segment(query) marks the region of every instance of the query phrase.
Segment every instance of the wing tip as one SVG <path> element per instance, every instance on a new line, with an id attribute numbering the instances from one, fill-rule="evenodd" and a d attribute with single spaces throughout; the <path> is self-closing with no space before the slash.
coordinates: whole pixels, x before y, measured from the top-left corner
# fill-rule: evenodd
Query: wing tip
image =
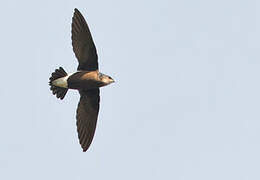
<path id="1" fill-rule="evenodd" d="M 90 148 L 90 144 L 86 146 L 83 144 L 81 144 L 82 150 L 84 152 L 85 152 Z"/>
<path id="2" fill-rule="evenodd" d="M 74 15 L 77 14 L 81 14 L 79 10 L 76 8 L 74 8 Z"/>

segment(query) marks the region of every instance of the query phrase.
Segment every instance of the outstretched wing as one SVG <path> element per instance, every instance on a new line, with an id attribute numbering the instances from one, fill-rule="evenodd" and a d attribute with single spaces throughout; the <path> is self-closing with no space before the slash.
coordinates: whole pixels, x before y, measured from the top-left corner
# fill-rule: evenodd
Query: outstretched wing
<path id="1" fill-rule="evenodd" d="M 71 39 L 72 37 L 72 42 L 73 50 L 77 58 L 79 63 L 78 70 L 80 70 L 93 71 L 98 69 L 98 59 L 96 51 L 96 48 L 94 43 L 88 26 L 84 18 L 77 8 L 74 9 L 74 14 L 72 20 L 72 28 L 71 32 L 72 34 Z"/>
<path id="2" fill-rule="evenodd" d="M 99 109 L 99 104 L 100 98 L 99 93 L 99 89 L 94 89 L 92 90 L 85 90 L 87 91 L 80 90 L 80 100 L 78 105 L 76 118 L 77 120 L 77 128 L 79 141 L 83 150 L 83 152 L 87 151 L 93 139 L 96 127 L 97 120 Z"/>

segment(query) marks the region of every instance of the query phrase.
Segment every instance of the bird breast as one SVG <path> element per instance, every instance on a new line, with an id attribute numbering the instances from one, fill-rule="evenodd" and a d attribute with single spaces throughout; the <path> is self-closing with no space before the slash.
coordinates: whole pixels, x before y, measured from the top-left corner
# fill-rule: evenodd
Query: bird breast
<path id="1" fill-rule="evenodd" d="M 70 76 L 69 76 L 67 80 L 68 88 L 73 89 L 85 89 L 83 90 L 93 89 L 101 87 L 103 83 L 99 80 L 98 76 L 98 72 L 96 71 L 81 71 L 74 73 Z"/>

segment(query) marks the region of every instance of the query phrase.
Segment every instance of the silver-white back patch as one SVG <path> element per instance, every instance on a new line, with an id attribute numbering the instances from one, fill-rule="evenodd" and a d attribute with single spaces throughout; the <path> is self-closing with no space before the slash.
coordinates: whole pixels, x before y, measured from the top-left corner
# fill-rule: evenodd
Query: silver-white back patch
<path id="1" fill-rule="evenodd" d="M 67 75 L 68 76 L 62 77 L 57 79 L 52 82 L 52 85 L 59 87 L 66 88 L 68 88 L 68 82 L 67 81 L 69 77 L 73 74 L 75 73 L 71 73 Z"/>

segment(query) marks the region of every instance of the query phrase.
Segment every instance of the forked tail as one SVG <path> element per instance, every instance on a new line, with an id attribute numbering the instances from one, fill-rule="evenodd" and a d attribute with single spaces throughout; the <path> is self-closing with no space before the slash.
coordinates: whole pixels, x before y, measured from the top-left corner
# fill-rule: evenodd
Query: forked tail
<path id="1" fill-rule="evenodd" d="M 52 82 L 57 79 L 67 76 L 67 74 L 63 68 L 61 66 L 60 68 L 55 70 L 55 73 L 54 71 L 49 79 L 50 80 L 49 83 L 51 92 L 52 90 L 53 95 L 56 95 L 56 97 L 61 99 L 62 100 L 65 96 L 68 90 L 67 88 L 64 88 L 53 85 L 53 83 Z"/>

